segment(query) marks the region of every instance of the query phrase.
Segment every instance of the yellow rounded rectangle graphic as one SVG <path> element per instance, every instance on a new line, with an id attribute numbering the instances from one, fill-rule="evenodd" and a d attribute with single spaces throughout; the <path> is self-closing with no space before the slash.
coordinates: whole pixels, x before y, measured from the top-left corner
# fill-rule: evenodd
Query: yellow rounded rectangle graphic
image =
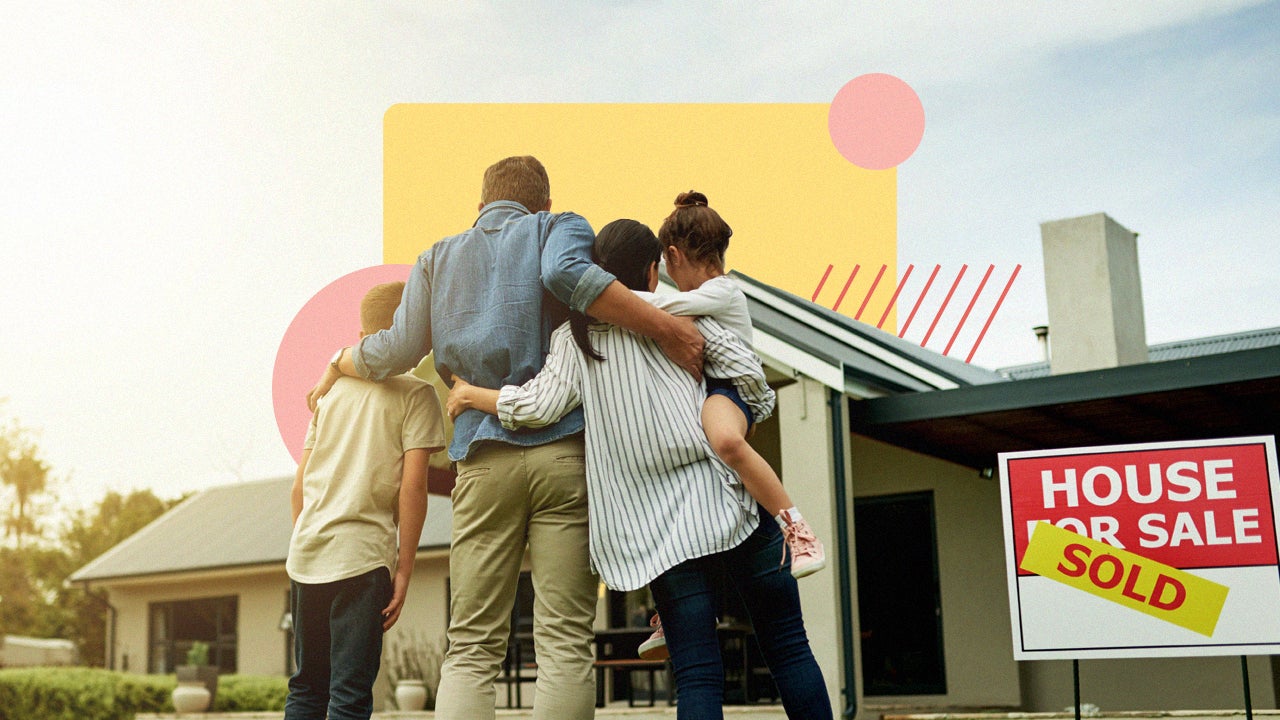
<path id="1" fill-rule="evenodd" d="M 384 116 L 384 263 L 410 263 L 432 243 L 466 229 L 475 220 L 484 168 L 505 156 L 530 154 L 540 158 L 550 175 L 552 208 L 582 214 L 596 229 L 617 218 L 633 218 L 657 230 L 678 193 L 694 189 L 703 193 L 734 230 L 727 256 L 727 267 L 829 308 L 848 293 L 838 312 L 853 318 L 866 297 L 872 324 L 890 303 L 897 275 L 897 171 L 859 169 L 840 155 L 829 136 L 827 104 L 402 104 L 391 107 Z M 889 312 L 885 330 L 896 328 L 896 312 Z M 826 272 L 835 278 L 815 297 Z M 874 286 L 880 267 L 888 279 Z M 860 264 L 864 270 L 854 279 L 849 272 Z"/>
<path id="2" fill-rule="evenodd" d="M 1046 522 L 1038 522 L 1019 566 L 1024 571 L 1031 572 L 1212 638 L 1228 593 L 1228 587 L 1175 568 L 1055 526 Z"/>

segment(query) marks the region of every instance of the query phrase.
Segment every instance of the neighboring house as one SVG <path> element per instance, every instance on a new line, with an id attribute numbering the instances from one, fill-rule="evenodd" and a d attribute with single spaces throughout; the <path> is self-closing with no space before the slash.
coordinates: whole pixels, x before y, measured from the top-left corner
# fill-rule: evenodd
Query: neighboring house
<path id="1" fill-rule="evenodd" d="M 284 568 L 291 532 L 290 477 L 214 487 L 192 496 L 76 572 L 69 581 L 106 590 L 111 611 L 108 626 L 109 667 L 135 672 L 168 673 L 183 661 L 193 641 L 203 641 L 210 644 L 210 661 L 224 672 L 279 675 L 291 670 L 288 578 Z M 419 547 L 418 559 L 401 622 L 437 636 L 442 635 L 447 611 L 447 556 L 452 508 L 448 498 L 432 495 Z"/>
<path id="2" fill-rule="evenodd" d="M 996 373 L 943 356 L 743 276 L 755 329 L 755 342 L 779 397 L 777 413 L 760 427 L 752 442 L 775 467 L 829 551 L 829 569 L 799 582 L 810 639 L 838 708 L 852 698 L 864 714 L 891 708 L 1060 710 L 1073 703 L 1069 661 L 1013 661 L 996 454 L 1003 451 L 1275 433 L 1280 421 L 1280 329 L 1146 348 L 1132 236 L 1103 215 L 1045 224 L 1046 272 L 1056 374 L 1040 377 L 1026 368 Z M 288 538 L 288 480 L 213 488 L 187 501 L 73 576 L 72 580 L 106 588 L 116 613 L 112 646 L 117 667 L 161 673 L 170 669 L 194 623 L 226 635 L 220 647 L 239 672 L 284 673 L 287 637 L 280 628 L 288 587 L 282 566 Z M 1081 698 L 1106 710 L 1240 707 L 1244 703 L 1237 657 L 1082 661 Z M 448 501 L 433 495 L 404 626 L 440 638 L 446 622 Z M 1276 707 L 1276 671 L 1268 657 L 1249 659 L 1253 707 Z M 624 624 L 640 599 L 602 592 L 600 625 Z M 1078 269 L 1101 255 L 1109 258 L 1099 278 Z M 1160 357 L 1175 344 L 1186 354 L 1162 361 Z"/>
<path id="3" fill-rule="evenodd" d="M 0 635 L 0 668 L 11 667 L 60 666 L 75 665 L 77 660 L 75 645 L 71 640 L 38 638 L 14 635 Z"/>

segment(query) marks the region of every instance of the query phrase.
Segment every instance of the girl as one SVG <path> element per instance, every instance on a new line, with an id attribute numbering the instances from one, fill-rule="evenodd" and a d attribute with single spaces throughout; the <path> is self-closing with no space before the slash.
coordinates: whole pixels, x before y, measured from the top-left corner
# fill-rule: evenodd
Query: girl
<path id="1" fill-rule="evenodd" d="M 654 304 L 676 315 L 711 316 L 736 334 L 746 346 L 751 347 L 752 329 L 745 295 L 724 270 L 725 253 L 732 230 L 714 209 L 710 208 L 706 196 L 695 190 L 677 196 L 674 209 L 663 223 L 658 233 L 668 274 L 682 292 L 658 297 Z M 805 577 L 826 567 L 823 547 L 792 501 L 772 467 L 746 442 L 756 420 L 732 383 L 719 378 L 707 378 L 708 395 L 701 410 L 702 426 L 716 454 L 738 473 L 746 489 L 773 517 L 783 531 L 791 556 L 791 574 L 797 578 Z"/>
<path id="2" fill-rule="evenodd" d="M 804 630 L 795 578 L 777 570 L 776 558 L 783 548 L 782 532 L 775 523 L 760 522 L 758 506 L 728 466 L 715 454 L 701 426 L 701 409 L 706 397 L 702 384 L 669 360 L 651 340 L 610 325 L 590 324 L 581 316 L 554 331 L 545 368 L 524 386 L 506 386 L 497 391 L 474 387 L 457 378 L 446 405 L 452 418 L 472 409 L 496 414 L 506 427 L 537 426 L 553 422 L 580 403 L 585 413 L 591 561 L 607 585 L 625 591 L 648 584 L 669 631 L 668 644 L 679 695 L 678 719 L 722 718 L 723 668 L 716 631 L 714 573 L 723 572 L 732 580 L 750 614 L 762 653 L 773 674 L 788 717 L 826 720 L 832 717 L 828 694 Z M 706 338 L 705 374 L 730 380 L 754 418 L 762 418 L 772 411 L 774 399 L 755 355 L 717 321 L 703 317 L 695 321 Z M 633 290 L 654 290 L 661 248 L 651 230 L 636 221 L 620 220 L 603 227 L 593 249 L 597 263 Z"/>
<path id="3" fill-rule="evenodd" d="M 709 204 L 704 194 L 692 191 L 676 196 L 675 207 L 658 231 L 667 271 L 681 292 L 657 297 L 655 304 L 674 315 L 711 316 L 736 334 L 747 346 L 751 345 L 752 328 L 745 295 L 724 270 L 724 259 L 732 229 Z M 824 548 L 793 503 L 773 469 L 747 442 L 756 419 L 731 382 L 708 376 L 706 400 L 701 409 L 702 427 L 716 454 L 738 473 L 746 489 L 770 514 L 782 530 L 791 556 L 791 574 L 799 579 L 825 568 Z M 665 659 L 667 652 L 660 616 L 656 615 L 649 621 L 655 632 L 638 647 L 643 659 Z"/>

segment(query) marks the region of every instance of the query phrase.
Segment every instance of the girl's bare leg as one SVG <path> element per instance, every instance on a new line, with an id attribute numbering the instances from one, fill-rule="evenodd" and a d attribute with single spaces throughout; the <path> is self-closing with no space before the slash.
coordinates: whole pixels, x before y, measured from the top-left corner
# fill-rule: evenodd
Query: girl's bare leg
<path id="1" fill-rule="evenodd" d="M 703 428 L 713 449 L 722 460 L 739 474 L 745 489 L 774 517 L 794 505 L 774 470 L 745 440 L 748 427 L 746 418 L 742 411 L 733 401 L 722 395 L 709 395 L 704 403 L 701 416 Z"/>

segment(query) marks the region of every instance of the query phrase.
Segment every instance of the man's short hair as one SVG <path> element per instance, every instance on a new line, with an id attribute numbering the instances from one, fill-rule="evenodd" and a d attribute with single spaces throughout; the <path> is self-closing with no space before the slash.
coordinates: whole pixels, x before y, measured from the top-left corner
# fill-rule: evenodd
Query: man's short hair
<path id="1" fill-rule="evenodd" d="M 405 283 L 397 281 L 376 285 L 368 291 L 361 302 L 360 311 L 362 332 L 367 335 L 392 327 L 394 315 L 400 303 Z"/>
<path id="2" fill-rule="evenodd" d="M 486 204 L 501 200 L 515 201 L 524 206 L 528 211 L 536 213 L 545 209 L 550 199 L 548 174 L 542 164 L 532 156 L 515 156 L 503 159 L 487 168 L 483 178 L 481 203 Z"/>

